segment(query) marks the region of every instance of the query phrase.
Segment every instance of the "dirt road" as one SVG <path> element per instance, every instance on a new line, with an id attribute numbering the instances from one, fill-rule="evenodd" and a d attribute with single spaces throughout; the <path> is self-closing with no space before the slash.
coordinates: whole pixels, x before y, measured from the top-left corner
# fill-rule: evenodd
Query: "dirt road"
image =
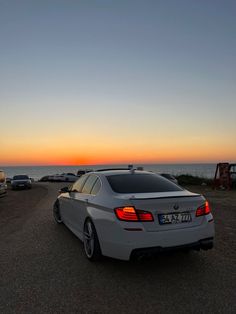
<path id="1" fill-rule="evenodd" d="M 32 190 L 20 191 L 10 191 L 6 197 L 0 199 L 0 297 L 0 313 L 131 313 L 236 313 L 236 234 L 235 230 L 236 222 L 236 192 L 219 191 L 215 192 L 206 187 L 190 188 L 191 190 L 203 192 L 208 198 L 212 206 L 216 224 L 216 235 L 215 248 L 210 251 L 192 252 L 188 254 L 180 252 L 163 255 L 153 259 L 134 263 L 124 262 L 107 258 L 99 263 L 91 263 L 84 256 L 81 242 L 63 225 L 58 225 L 53 221 L 51 208 L 60 184 L 46 183 L 35 183 Z"/>

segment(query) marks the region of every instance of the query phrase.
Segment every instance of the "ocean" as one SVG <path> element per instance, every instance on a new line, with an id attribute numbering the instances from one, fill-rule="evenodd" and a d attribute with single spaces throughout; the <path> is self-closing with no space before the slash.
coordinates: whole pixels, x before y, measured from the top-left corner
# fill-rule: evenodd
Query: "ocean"
<path id="1" fill-rule="evenodd" d="M 127 167 L 127 165 L 98 165 L 76 166 L 19 166 L 3 167 L 2 168 L 0 164 L 0 169 L 4 170 L 7 177 L 11 178 L 15 175 L 22 174 L 26 174 L 35 180 L 39 180 L 42 176 L 51 175 L 65 173 L 74 173 L 76 174 L 78 170 L 85 169 L 95 169 L 118 167 Z M 213 178 L 215 173 L 216 164 L 209 163 L 207 164 L 134 164 L 134 167 L 141 166 L 148 171 L 152 171 L 156 173 L 169 173 L 173 175 L 187 174 L 197 176 L 208 178 Z"/>

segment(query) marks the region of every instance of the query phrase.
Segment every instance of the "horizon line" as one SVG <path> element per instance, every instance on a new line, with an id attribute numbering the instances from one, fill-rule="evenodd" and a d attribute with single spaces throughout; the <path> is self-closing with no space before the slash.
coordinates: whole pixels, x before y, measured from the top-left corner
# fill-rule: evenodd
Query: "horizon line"
<path id="1" fill-rule="evenodd" d="M 112 163 L 84 164 L 81 165 L 77 164 L 27 164 L 9 164 L 3 165 L 5 164 L 0 165 L 0 167 L 84 167 L 84 168 L 89 167 L 96 166 L 94 167 L 100 166 L 115 165 L 120 166 L 120 165 L 124 166 L 133 165 L 137 166 L 148 165 L 184 165 L 203 164 L 216 164 L 224 162 L 231 163 L 236 163 L 236 161 L 221 161 L 215 162 L 217 161 L 210 161 L 204 162 L 200 161 L 202 162 L 150 162 L 152 163 L 143 162 L 137 163 L 139 162 L 131 163 Z"/>

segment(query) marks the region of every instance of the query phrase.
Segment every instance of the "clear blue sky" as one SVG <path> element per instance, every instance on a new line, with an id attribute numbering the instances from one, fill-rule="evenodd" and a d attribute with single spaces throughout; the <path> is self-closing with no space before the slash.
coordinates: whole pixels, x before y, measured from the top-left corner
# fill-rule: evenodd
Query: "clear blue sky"
<path id="1" fill-rule="evenodd" d="M 58 0 L 22 1 L 0 0 L 0 93 L 1 115 L 1 142 L 3 153 L 0 163 L 22 163 L 24 156 L 9 158 L 16 151 L 24 151 L 27 145 L 28 161 L 30 152 L 36 148 L 42 151 L 52 146 L 51 157 L 58 149 L 61 143 L 54 144 L 60 139 L 67 149 L 76 142 L 79 148 L 74 158 L 79 160 L 80 151 L 86 160 L 86 150 L 94 155 L 97 151 L 96 145 L 89 144 L 92 140 L 99 144 L 101 156 L 105 156 L 107 149 L 116 144 L 117 152 L 124 148 L 138 160 L 143 160 L 151 154 L 159 161 L 165 161 L 163 155 L 171 155 L 171 148 L 174 143 L 176 154 L 176 161 L 213 161 L 223 157 L 236 160 L 236 1 L 201 0 L 130 1 L 86 1 Z M 181 157 L 180 151 L 189 146 L 189 155 Z M 191 154 L 195 148 L 198 152 L 195 159 Z M 147 155 L 136 153 L 143 149 L 147 151 Z M 32 158 L 32 162 L 40 163 L 40 161 Z"/>

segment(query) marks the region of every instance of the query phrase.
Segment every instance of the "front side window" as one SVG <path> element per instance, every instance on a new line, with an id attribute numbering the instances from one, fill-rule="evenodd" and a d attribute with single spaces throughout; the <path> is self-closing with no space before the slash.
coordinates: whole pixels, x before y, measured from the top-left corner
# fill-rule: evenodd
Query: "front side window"
<path id="1" fill-rule="evenodd" d="M 166 179 L 160 176 L 153 174 L 121 174 L 108 176 L 107 175 L 107 179 L 113 191 L 117 193 L 127 194 L 132 193 L 150 193 L 161 192 L 178 191 L 182 191 L 183 189 L 177 185 Z"/>

